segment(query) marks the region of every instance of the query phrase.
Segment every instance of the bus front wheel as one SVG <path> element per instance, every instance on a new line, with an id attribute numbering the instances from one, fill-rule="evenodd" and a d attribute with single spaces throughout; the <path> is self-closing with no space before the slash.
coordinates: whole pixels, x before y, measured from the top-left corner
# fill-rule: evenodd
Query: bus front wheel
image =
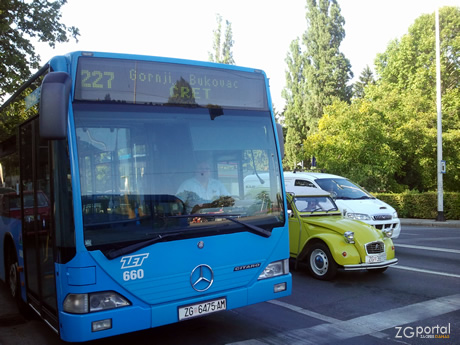
<path id="1" fill-rule="evenodd" d="M 7 279 L 7 285 L 11 295 L 14 299 L 18 299 L 20 294 L 20 283 L 18 269 L 18 261 L 15 254 L 13 250 L 8 250 L 7 267 L 6 277 Z"/>
<path id="2" fill-rule="evenodd" d="M 9 248 L 7 255 L 6 276 L 6 281 L 8 289 L 11 295 L 16 302 L 18 309 L 21 314 L 26 317 L 30 315 L 30 311 L 26 303 L 22 300 L 21 291 L 20 278 L 18 268 L 18 262 L 17 257 L 13 249 Z"/>

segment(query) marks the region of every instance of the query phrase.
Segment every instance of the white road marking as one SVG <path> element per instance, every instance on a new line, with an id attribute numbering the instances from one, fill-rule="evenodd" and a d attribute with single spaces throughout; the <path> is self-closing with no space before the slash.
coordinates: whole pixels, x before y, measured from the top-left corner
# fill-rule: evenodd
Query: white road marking
<path id="1" fill-rule="evenodd" d="M 262 338 L 232 343 L 230 345 L 263 345 L 267 344 L 274 345 L 314 345 L 338 343 L 345 340 L 356 337 L 368 335 L 388 329 L 396 327 L 460 310 L 460 294 L 446 296 L 398 308 L 359 317 L 345 321 L 323 324 L 307 328 L 281 332 L 275 335 Z M 294 306 L 288 308 L 294 310 L 299 309 Z"/>
<path id="2" fill-rule="evenodd" d="M 430 274 L 444 276 L 449 277 L 460 278 L 460 275 L 456 274 L 441 272 L 423 269 L 415 268 L 406 266 L 398 265 L 400 264 L 392 266 L 390 267 L 399 269 L 412 271 L 421 273 L 425 273 Z"/>
<path id="3" fill-rule="evenodd" d="M 291 310 L 301 314 L 327 322 L 331 323 L 335 323 L 342 322 L 342 320 L 337 319 L 324 315 L 305 309 L 301 308 L 301 307 L 286 303 L 279 300 L 271 300 L 267 302 L 273 304 L 274 304 Z"/>
<path id="4" fill-rule="evenodd" d="M 438 248 L 434 247 L 420 246 L 413 245 L 401 244 L 395 243 L 395 248 L 397 249 L 398 247 L 407 248 L 424 250 L 433 251 L 445 252 L 447 253 L 460 254 L 460 250 L 454 249 Z"/>
<path id="5" fill-rule="evenodd" d="M 330 323 L 340 323 L 344 321 L 337 319 L 308 310 L 294 305 L 283 302 L 279 300 L 271 300 L 267 303 L 271 303 L 291 310 L 304 315 L 324 321 Z M 386 337 L 386 334 L 380 332 L 376 332 L 370 335 L 378 338 L 382 338 L 382 339 Z"/>

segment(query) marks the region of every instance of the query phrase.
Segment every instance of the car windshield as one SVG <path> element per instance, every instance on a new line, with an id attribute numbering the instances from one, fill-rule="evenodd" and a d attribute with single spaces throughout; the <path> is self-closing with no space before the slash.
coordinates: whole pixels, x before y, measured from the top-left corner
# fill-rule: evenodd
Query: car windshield
<path id="1" fill-rule="evenodd" d="M 184 236 L 197 236 L 251 230 L 261 235 L 284 222 L 283 202 L 279 167 L 271 116 L 268 111 L 223 110 L 218 113 L 199 107 L 168 107 L 140 105 L 77 103 L 74 108 L 80 175 L 81 200 L 85 241 L 86 246 L 95 248 L 116 243 L 138 242 L 167 237 L 169 241 Z M 263 174 L 267 187 L 255 193 L 246 193 L 244 186 L 245 176 Z"/>
<path id="2" fill-rule="evenodd" d="M 344 178 L 321 178 L 314 181 L 324 190 L 328 191 L 334 199 L 354 200 L 363 199 L 375 199 L 372 195 L 359 186 Z"/>
<path id="3" fill-rule="evenodd" d="M 293 199 L 295 206 L 299 212 L 325 212 L 336 211 L 339 210 L 331 198 L 327 196 L 295 196 Z"/>

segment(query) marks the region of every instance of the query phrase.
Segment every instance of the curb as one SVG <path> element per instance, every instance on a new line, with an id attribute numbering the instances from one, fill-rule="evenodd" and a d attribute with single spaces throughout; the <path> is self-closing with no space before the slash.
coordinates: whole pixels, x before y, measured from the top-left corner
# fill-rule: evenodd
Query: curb
<path id="1" fill-rule="evenodd" d="M 418 219 L 404 218 L 400 218 L 401 225 L 423 226 L 427 227 L 458 228 L 460 228 L 460 220 L 452 220 L 440 221 L 429 219 Z"/>

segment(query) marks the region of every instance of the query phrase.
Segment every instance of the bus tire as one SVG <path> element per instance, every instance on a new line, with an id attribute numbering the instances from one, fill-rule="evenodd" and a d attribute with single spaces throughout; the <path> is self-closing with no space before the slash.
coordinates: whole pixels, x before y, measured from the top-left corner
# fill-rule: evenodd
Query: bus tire
<path id="1" fill-rule="evenodd" d="M 30 311 L 26 303 L 22 299 L 21 293 L 21 289 L 20 276 L 18 270 L 18 261 L 17 257 L 13 248 L 11 248 L 7 251 L 6 270 L 6 282 L 8 290 L 11 296 L 12 296 L 16 303 L 20 313 L 24 316 L 30 316 Z"/>

